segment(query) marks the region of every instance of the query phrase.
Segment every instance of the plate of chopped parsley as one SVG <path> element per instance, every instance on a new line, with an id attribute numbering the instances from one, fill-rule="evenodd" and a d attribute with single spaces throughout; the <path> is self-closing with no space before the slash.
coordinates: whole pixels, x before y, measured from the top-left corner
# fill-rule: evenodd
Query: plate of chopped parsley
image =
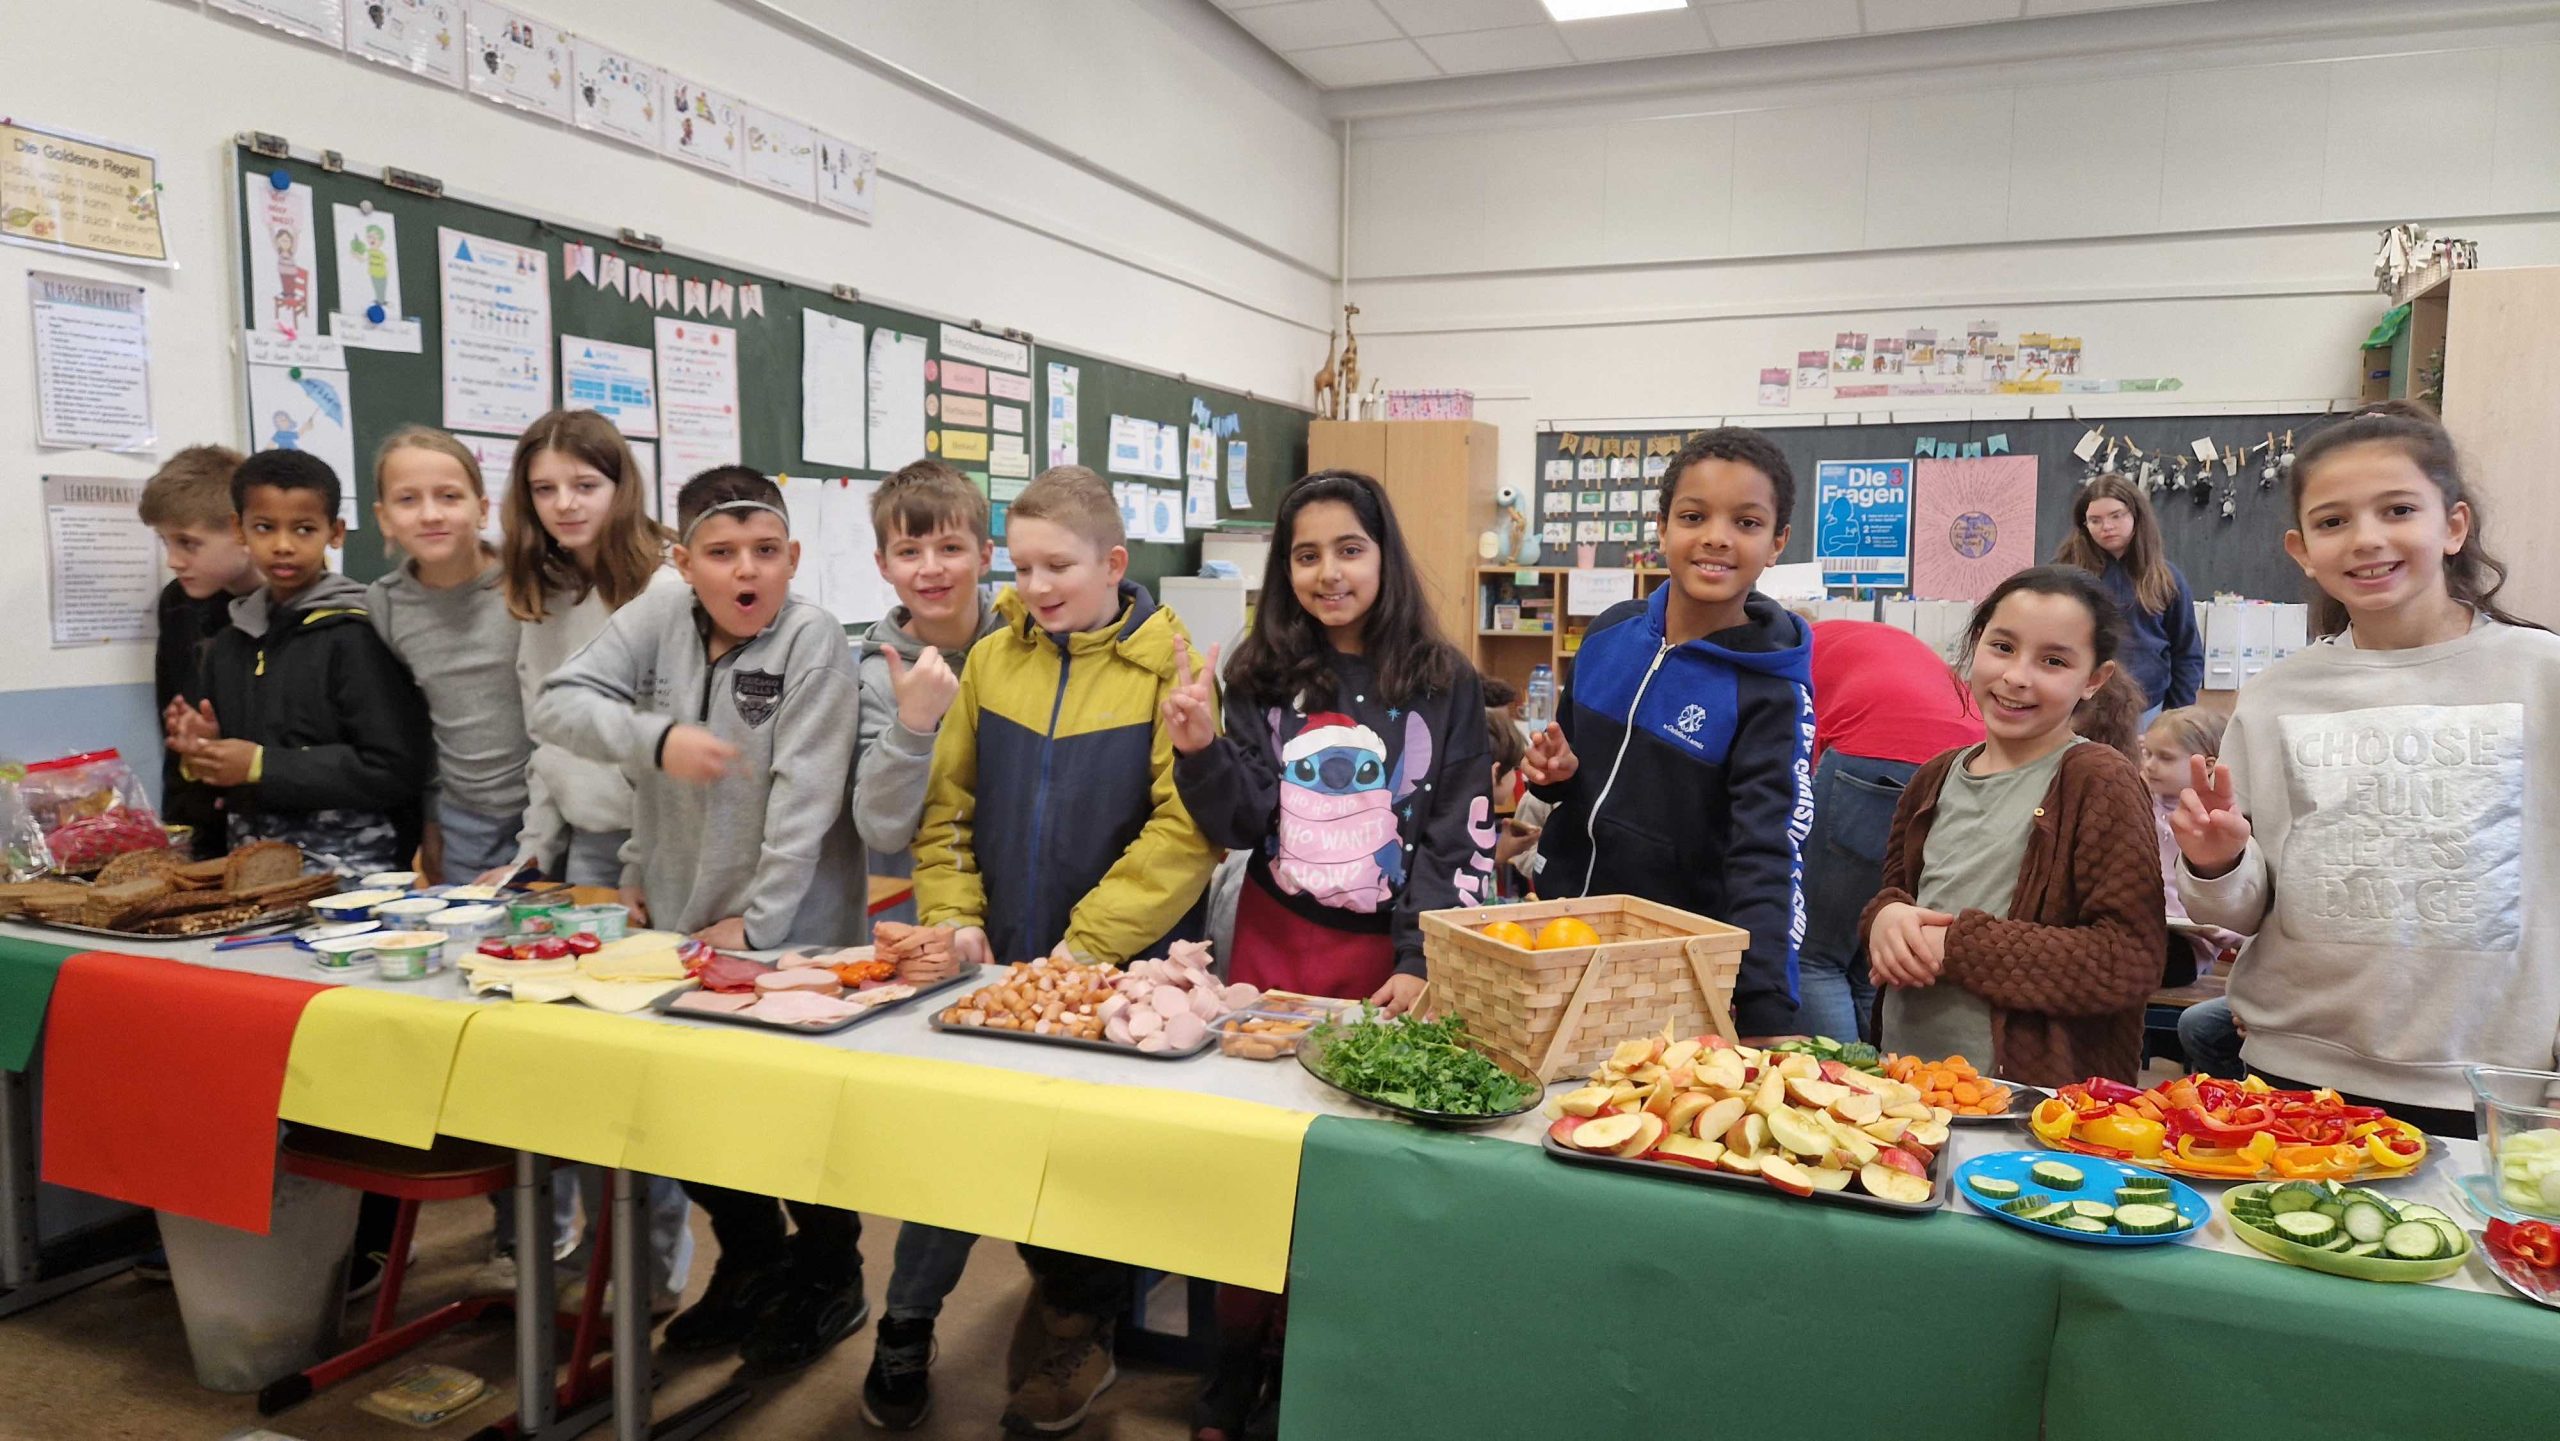
<path id="1" fill-rule="evenodd" d="M 1301 1066 L 1317 1079 L 1359 1101 L 1421 1124 L 1457 1127 L 1481 1126 L 1522 1114 L 1539 1103 L 1546 1089 L 1526 1063 L 1469 1035 L 1459 1017 L 1382 1019 L 1366 1004 L 1356 1020 L 1329 1020 L 1313 1030 L 1297 1054 Z"/>

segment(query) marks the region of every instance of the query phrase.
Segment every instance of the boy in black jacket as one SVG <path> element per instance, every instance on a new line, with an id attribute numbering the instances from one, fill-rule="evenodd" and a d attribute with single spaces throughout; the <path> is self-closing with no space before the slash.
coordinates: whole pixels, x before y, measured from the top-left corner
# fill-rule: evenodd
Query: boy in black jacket
<path id="1" fill-rule="evenodd" d="M 1728 426 L 1693 437 L 1670 462 L 1662 493 L 1662 550 L 1671 578 L 1648 598 L 1618 604 L 1591 623 L 1554 722 L 1537 735 L 1522 771 L 1555 807 L 1542 829 L 1541 896 L 1629 893 L 1728 922 L 1751 933 L 1733 998 L 1734 1023 L 1743 1037 L 1791 1034 L 1797 1008 L 1796 955 L 1805 927 L 1802 848 L 1812 818 L 1811 628 L 1751 587 L 1785 546 L 1796 491 L 1790 466 L 1772 442 L 1756 431 Z"/>
<path id="2" fill-rule="evenodd" d="M 231 487 L 239 531 L 264 585 L 231 604 L 231 626 L 215 639 L 203 665 L 197 709 L 168 716 L 169 746 L 190 778 L 223 790 L 231 842 L 276 838 L 298 844 L 312 862 L 351 875 L 405 867 L 418 839 L 419 800 L 432 771 L 432 748 L 425 706 L 409 675 L 369 625 L 364 587 L 326 569 L 328 549 L 344 542 L 340 481 L 326 463 L 303 451 L 269 450 L 251 456 L 234 471 Z"/>
<path id="3" fill-rule="evenodd" d="M 201 445 L 184 448 L 153 474 L 143 490 L 138 509 L 140 518 L 160 538 L 172 578 L 159 597 L 154 665 L 155 702 L 166 724 L 174 708 L 193 709 L 204 657 L 215 637 L 229 625 L 229 604 L 260 583 L 235 524 L 230 478 L 243 456 L 225 446 Z M 171 752 L 164 757 L 160 813 L 163 822 L 190 826 L 194 857 L 206 860 L 226 854 L 228 843 L 218 790 L 182 776 L 180 757 Z"/>

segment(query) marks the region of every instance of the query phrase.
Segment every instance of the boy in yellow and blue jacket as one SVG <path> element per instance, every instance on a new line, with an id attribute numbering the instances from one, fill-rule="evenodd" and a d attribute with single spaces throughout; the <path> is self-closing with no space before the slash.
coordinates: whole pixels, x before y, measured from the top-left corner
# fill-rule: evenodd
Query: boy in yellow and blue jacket
<path id="1" fill-rule="evenodd" d="M 938 738 L 915 856 L 920 921 L 955 928 L 954 949 L 962 960 L 1022 961 L 1050 954 L 1088 963 L 1125 963 L 1204 933 L 1206 887 L 1220 854 L 1200 833 L 1174 786 L 1174 749 L 1159 714 L 1176 678 L 1174 644 L 1181 624 L 1126 577 L 1125 533 L 1107 483 L 1082 466 L 1048 469 L 1011 504 L 1006 531 L 1017 580 L 995 603 L 1004 625 L 974 644 Z M 1114 1378 L 1111 1324 L 1131 1296 L 1131 1269 L 1122 1264 L 1024 1245 L 1021 1250 L 1038 1283 L 1016 1328 L 1006 1427 L 1042 1435 L 1071 1429 Z"/>

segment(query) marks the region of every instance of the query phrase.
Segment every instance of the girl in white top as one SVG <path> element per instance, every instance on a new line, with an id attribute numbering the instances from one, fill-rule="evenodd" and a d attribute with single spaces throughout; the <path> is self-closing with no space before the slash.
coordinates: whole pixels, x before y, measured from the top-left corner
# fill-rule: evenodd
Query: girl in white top
<path id="1" fill-rule="evenodd" d="M 601 631 L 611 614 L 653 584 L 682 584 L 665 560 L 668 533 L 648 516 L 645 484 L 629 446 L 611 422 L 591 410 L 546 413 L 523 434 L 514 455 L 504 505 L 505 588 L 509 609 L 522 623 L 516 670 L 527 713 L 548 677 Z M 526 817 L 515 860 L 482 878 L 493 885 L 529 866 L 574 885 L 619 886 L 619 852 L 631 829 L 631 785 L 617 768 L 585 759 L 536 737 L 529 772 Z"/>
<path id="2" fill-rule="evenodd" d="M 2550 1070 L 2560 1052 L 2560 912 L 2530 899 L 2560 895 L 2560 768 L 2537 728 L 2560 707 L 2560 638 L 2495 604 L 2507 570 L 2482 548 L 2479 506 L 2466 493 L 2451 437 L 2421 405 L 2390 401 L 2321 431 L 2302 449 L 2290 480 L 2297 521 L 2284 546 L 2324 595 L 2313 627 L 2325 640 L 2269 668 L 2242 691 L 2217 764 L 2200 757 L 2170 823 L 2182 852 L 2177 885 L 2193 919 L 2256 935 L 2229 991 L 2249 1067 L 2273 1082 L 2327 1086 L 2377 1104 L 2433 1133 L 2471 1136 L 2475 1125 L 2464 1068 L 2473 1062 Z"/>

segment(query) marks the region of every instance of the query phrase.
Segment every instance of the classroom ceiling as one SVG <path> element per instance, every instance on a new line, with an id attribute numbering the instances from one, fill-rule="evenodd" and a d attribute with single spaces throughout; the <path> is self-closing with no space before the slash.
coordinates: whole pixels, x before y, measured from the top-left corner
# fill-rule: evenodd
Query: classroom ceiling
<path id="1" fill-rule="evenodd" d="M 1921 31 L 2015 24 L 2045 17 L 2210 1 L 2206 0 L 1689 0 L 1679 8 L 1608 18 L 1557 23 L 1540 0 L 1211 0 L 1215 5 L 1319 87 L 1337 90 L 1500 72 L 1534 70 Z"/>

